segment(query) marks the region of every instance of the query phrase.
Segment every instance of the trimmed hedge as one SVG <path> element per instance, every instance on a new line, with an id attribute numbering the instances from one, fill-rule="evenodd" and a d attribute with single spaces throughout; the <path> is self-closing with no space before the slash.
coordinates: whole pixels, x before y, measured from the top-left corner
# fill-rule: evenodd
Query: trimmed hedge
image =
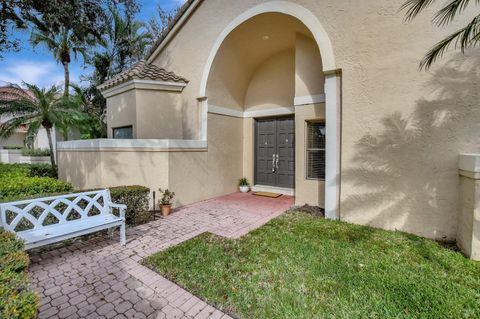
<path id="1" fill-rule="evenodd" d="M 2 148 L 6 150 L 20 150 L 24 148 L 24 146 L 16 145 L 4 145 Z"/>
<path id="2" fill-rule="evenodd" d="M 24 156 L 43 157 L 51 156 L 50 155 L 50 150 L 48 149 L 33 149 L 23 148 L 21 153 L 23 157 Z"/>
<path id="3" fill-rule="evenodd" d="M 127 205 L 126 218 L 126 224 L 136 224 L 140 223 L 145 222 L 145 219 L 149 218 L 148 207 L 150 189 L 143 186 L 134 185 L 132 186 L 127 186 L 113 187 L 109 188 L 110 190 L 112 201 L 115 203 L 123 204 Z"/>
<path id="4" fill-rule="evenodd" d="M 58 193 L 65 193 L 73 190 L 71 184 L 58 180 L 53 176 L 56 176 L 56 172 L 48 165 L 44 165 L 38 164 L 34 165 L 22 164 L 0 164 L 0 202 L 4 202 L 18 200 L 31 196 L 44 196 L 45 194 Z"/>
<path id="5" fill-rule="evenodd" d="M 38 310 L 38 296 L 28 288 L 28 278 L 26 272 L 29 262 L 28 256 L 23 250 L 23 243 L 16 239 L 14 234 L 0 229 L 0 318 L 22 319 L 25 318 L 35 318 Z"/>

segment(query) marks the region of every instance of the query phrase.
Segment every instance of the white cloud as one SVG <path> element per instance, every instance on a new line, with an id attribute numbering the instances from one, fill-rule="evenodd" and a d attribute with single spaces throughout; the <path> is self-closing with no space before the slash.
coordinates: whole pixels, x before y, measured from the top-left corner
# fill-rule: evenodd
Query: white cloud
<path id="1" fill-rule="evenodd" d="M 0 72 L 0 81 L 20 84 L 24 82 L 35 84 L 41 87 L 48 87 L 54 84 L 61 85 L 64 78 L 62 66 L 59 65 L 53 62 L 35 61 L 29 60 L 18 60 L 16 61 L 10 61 L 6 66 L 5 64 Z"/>

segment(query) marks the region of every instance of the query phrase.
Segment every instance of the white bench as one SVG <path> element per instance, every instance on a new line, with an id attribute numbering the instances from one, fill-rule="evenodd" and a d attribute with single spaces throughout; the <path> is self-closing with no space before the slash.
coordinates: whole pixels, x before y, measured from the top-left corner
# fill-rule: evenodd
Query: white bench
<path id="1" fill-rule="evenodd" d="M 120 241 L 123 246 L 126 242 L 125 223 L 125 216 L 126 206 L 112 203 L 109 190 L 104 190 L 70 194 L 0 204 L 0 226 L 8 231 L 15 232 L 17 236 L 25 242 L 25 249 L 30 249 L 42 246 L 102 230 L 108 229 L 111 236 L 114 227 L 120 226 Z M 113 209 L 118 209 L 119 216 L 113 215 Z"/>

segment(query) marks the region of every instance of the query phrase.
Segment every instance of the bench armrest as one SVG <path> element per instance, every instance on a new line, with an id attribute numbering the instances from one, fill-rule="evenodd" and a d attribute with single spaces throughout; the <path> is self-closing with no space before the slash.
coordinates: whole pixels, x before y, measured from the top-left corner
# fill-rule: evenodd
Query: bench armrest
<path id="1" fill-rule="evenodd" d="M 120 216 L 121 217 L 124 219 L 125 219 L 125 214 L 127 207 L 127 206 L 123 204 L 109 203 L 111 207 L 119 210 Z"/>

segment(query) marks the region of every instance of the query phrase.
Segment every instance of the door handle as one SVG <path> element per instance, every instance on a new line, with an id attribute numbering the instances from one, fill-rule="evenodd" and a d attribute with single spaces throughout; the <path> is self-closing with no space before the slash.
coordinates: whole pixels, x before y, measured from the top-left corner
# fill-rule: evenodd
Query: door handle
<path id="1" fill-rule="evenodd" d="M 275 173 L 275 169 L 276 165 L 275 164 L 276 154 L 274 154 L 276 153 L 272 154 L 272 173 Z"/>
<path id="2" fill-rule="evenodd" d="M 279 168 L 279 154 L 276 154 L 276 170 L 280 169 Z"/>

